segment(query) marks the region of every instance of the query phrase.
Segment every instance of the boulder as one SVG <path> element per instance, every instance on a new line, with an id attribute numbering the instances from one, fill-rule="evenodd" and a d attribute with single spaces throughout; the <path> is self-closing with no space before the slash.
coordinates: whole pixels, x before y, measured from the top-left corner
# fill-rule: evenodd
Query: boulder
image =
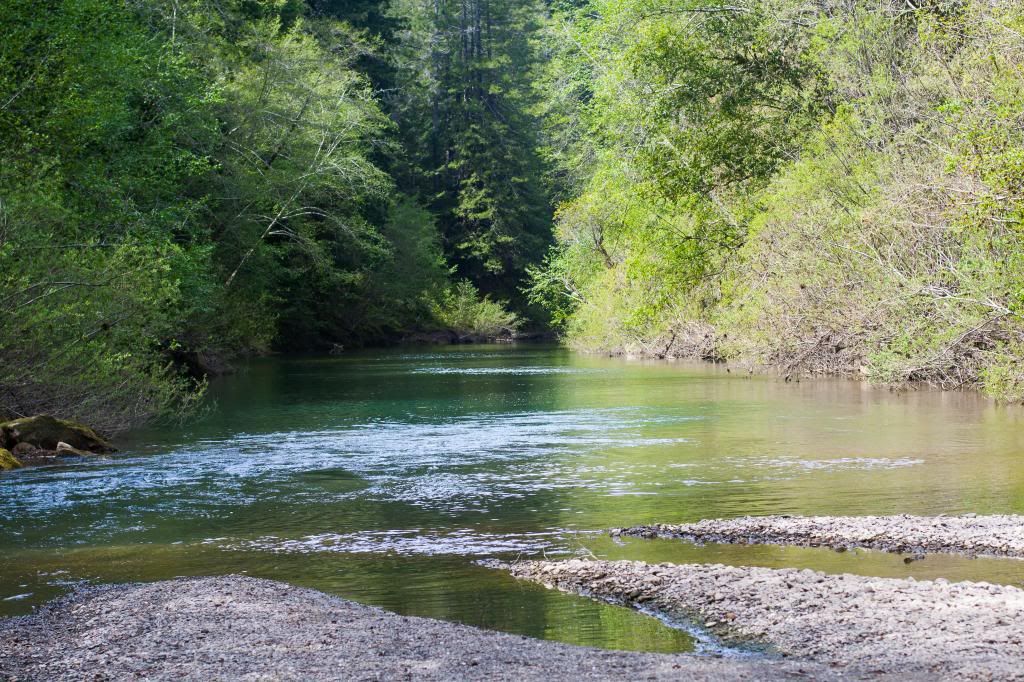
<path id="1" fill-rule="evenodd" d="M 0 471 L 8 471 L 14 469 L 22 468 L 23 464 L 7 449 L 0 448 Z"/>
<path id="2" fill-rule="evenodd" d="M 107 453 L 115 451 L 110 443 L 98 435 L 89 427 L 69 421 L 59 419 L 46 415 L 42 415 L 13 420 L 5 423 L 0 423 L 0 447 L 12 448 L 26 442 L 42 450 L 56 450 L 59 443 L 64 443 L 72 448 L 93 453 Z"/>
<path id="3" fill-rule="evenodd" d="M 11 452 L 15 457 L 19 457 L 27 455 L 30 455 L 38 450 L 38 448 L 30 443 L 24 442 L 15 445 L 11 448 Z"/>

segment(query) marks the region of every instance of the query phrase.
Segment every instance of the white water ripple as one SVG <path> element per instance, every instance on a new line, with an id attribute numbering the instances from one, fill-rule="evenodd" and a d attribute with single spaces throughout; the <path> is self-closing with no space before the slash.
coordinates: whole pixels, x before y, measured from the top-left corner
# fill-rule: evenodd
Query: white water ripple
<path id="1" fill-rule="evenodd" d="M 69 467 L 26 471 L 0 480 L 0 519 L 41 518 L 60 510 L 117 509 L 117 516 L 126 524 L 138 523 L 132 512 L 155 511 L 170 514 L 209 514 L 274 498 L 339 500 L 358 495 L 424 503 L 440 500 L 506 497 L 541 490 L 594 482 L 592 475 L 571 475 L 575 456 L 612 449 L 682 444 L 687 438 L 653 438 L 642 436 L 644 429 L 665 417 L 646 417 L 639 409 L 615 408 L 609 409 L 473 415 L 440 422 L 409 423 L 384 421 L 328 430 L 233 435 L 229 439 L 204 441 L 158 456 L 117 459 Z M 367 482 L 368 491 L 328 493 L 296 478 L 300 474 L 340 468 Z M 504 470 L 516 469 L 523 475 L 516 484 Z M 554 478 L 559 472 L 570 474 L 559 483 Z"/>
<path id="2" fill-rule="evenodd" d="M 490 556 L 504 554 L 536 555 L 566 553 L 555 549 L 555 533 L 505 534 L 483 533 L 465 529 L 443 532 L 412 529 L 345 533 L 323 533 L 292 539 L 266 536 L 250 540 L 226 541 L 217 538 L 208 542 L 227 550 L 250 551 L 254 550 L 285 554 L 339 553 L 361 554 L 366 553 L 387 553 L 401 555 L 429 555 Z"/>

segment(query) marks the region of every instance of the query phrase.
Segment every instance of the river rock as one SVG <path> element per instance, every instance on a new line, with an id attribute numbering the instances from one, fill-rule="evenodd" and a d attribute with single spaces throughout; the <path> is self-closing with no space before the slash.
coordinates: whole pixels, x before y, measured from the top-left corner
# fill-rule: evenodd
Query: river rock
<path id="1" fill-rule="evenodd" d="M 42 450 L 56 450 L 59 443 L 64 443 L 75 449 L 92 453 L 107 453 L 114 452 L 114 447 L 89 427 L 69 421 L 58 419 L 48 415 L 40 415 L 13 420 L 0 424 L 0 446 L 10 449 L 22 443 L 28 443 Z"/>
<path id="2" fill-rule="evenodd" d="M 1024 657 L 1024 590 L 1013 586 L 966 582 L 958 583 L 848 575 L 831 575 L 809 570 L 733 567 L 715 564 L 652 565 L 634 561 L 570 560 L 560 561 L 522 561 L 503 567 L 515 577 L 618 604 L 624 603 L 664 617 L 700 623 L 727 644 L 758 645 L 791 660 L 800 659 L 831 667 L 854 679 L 933 679 L 1024 680 L 1020 665 Z M 647 581 L 653 574 L 663 579 L 656 585 Z"/>
<path id="3" fill-rule="evenodd" d="M 24 442 L 17 444 L 11 448 L 11 452 L 17 457 L 30 456 L 39 449 L 30 443 Z"/>
<path id="4" fill-rule="evenodd" d="M 908 563 L 922 559 L 929 553 L 958 553 L 970 556 L 981 555 L 1024 558 L 1024 515 L 980 515 L 972 513 L 957 516 L 921 517 L 907 515 L 847 517 L 835 516 L 784 516 L 742 517 L 730 519 L 706 519 L 699 522 L 675 525 L 659 524 L 619 528 L 612 531 L 621 536 L 677 538 L 694 543 L 771 544 L 814 547 L 830 547 L 838 551 L 853 548 L 861 548 L 910 555 L 904 560 Z"/>
<path id="5" fill-rule="evenodd" d="M 7 449 L 0 448 L 0 470 L 5 471 L 22 468 L 23 464 Z"/>
<path id="6" fill-rule="evenodd" d="M 61 600 L 21 618 L 0 619 L 0 680 L 78 682 L 85 680 L 311 680 L 415 680 L 419 682 L 477 681 L 558 682 L 644 680 L 709 682 L 767 680 L 846 682 L 859 679 L 806 661 L 645 653 L 596 649 L 478 629 L 464 625 L 390 613 L 303 588 L 240 576 L 228 576 L 95 588 Z"/>
<path id="7" fill-rule="evenodd" d="M 56 457 L 86 457 L 93 456 L 94 453 L 75 448 L 65 442 L 58 442 L 56 448 Z"/>

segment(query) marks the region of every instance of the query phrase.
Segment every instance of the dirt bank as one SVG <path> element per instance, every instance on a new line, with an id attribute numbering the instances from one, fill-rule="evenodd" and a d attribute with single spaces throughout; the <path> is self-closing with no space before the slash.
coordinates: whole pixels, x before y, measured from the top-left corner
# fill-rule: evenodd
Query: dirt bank
<path id="1" fill-rule="evenodd" d="M 682 565 L 570 560 L 563 562 L 524 562 L 508 567 L 514 576 L 554 587 L 642 606 L 671 615 L 695 617 L 726 640 L 760 641 L 782 654 L 830 665 L 854 674 L 940 675 L 986 679 L 1024 679 L 1024 589 L 978 583 L 955 583 L 828 575 L 807 570 L 726 567 L 721 565 Z"/>
<path id="2" fill-rule="evenodd" d="M 423 618 L 404 617 L 309 590 L 270 581 L 230 576 L 93 589 L 55 602 L 34 615 L 0 622 L 0 680 L 239 680 L 393 680 L 579 680 L 670 679 L 715 680 L 758 679 L 839 679 L 823 666 L 776 660 L 751 660 L 614 652 L 542 641 Z"/>
<path id="3" fill-rule="evenodd" d="M 950 553 L 1024 558 L 1024 516 L 1006 515 L 980 516 L 972 515 L 927 517 L 901 516 L 819 517 L 780 516 L 748 517 L 724 520 L 705 520 L 692 524 L 672 525 L 660 524 L 612 530 L 613 535 L 626 535 L 650 538 L 665 537 L 678 538 L 699 543 L 770 544 L 831 547 L 838 550 L 865 548 L 905 554 Z"/>

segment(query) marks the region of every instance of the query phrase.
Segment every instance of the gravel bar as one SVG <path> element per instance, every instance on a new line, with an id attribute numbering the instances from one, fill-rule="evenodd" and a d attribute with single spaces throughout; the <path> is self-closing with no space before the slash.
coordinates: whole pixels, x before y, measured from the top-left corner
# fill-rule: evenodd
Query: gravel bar
<path id="1" fill-rule="evenodd" d="M 842 516 L 767 516 L 717 520 L 703 520 L 696 523 L 676 525 L 658 524 L 611 530 L 611 534 L 651 538 L 662 537 L 677 538 L 699 543 L 764 544 L 829 547 L 841 551 L 854 548 L 862 548 L 917 555 L 932 553 L 959 553 L 975 556 L 988 556 L 1024 558 L 1024 516 L 1010 515 L 977 516 L 968 514 L 959 516 L 920 517 L 907 515 L 846 517 Z"/>
<path id="2" fill-rule="evenodd" d="M 31 616 L 0 620 L 0 680 L 265 680 L 632 680 L 841 679 L 839 674 L 817 664 L 793 661 L 619 652 L 555 643 L 424 618 L 402 616 L 307 589 L 238 575 L 86 589 L 53 602 Z"/>
<path id="3" fill-rule="evenodd" d="M 643 607 L 672 616 L 693 618 L 727 642 L 742 641 L 763 643 L 782 655 L 830 665 L 857 675 L 890 674 L 986 679 L 1024 679 L 1024 589 L 980 583 L 950 583 L 944 580 L 922 581 L 825 574 L 808 570 L 741 567 L 571 560 L 562 562 L 522 562 L 507 567 L 514 576 L 564 590 Z"/>

